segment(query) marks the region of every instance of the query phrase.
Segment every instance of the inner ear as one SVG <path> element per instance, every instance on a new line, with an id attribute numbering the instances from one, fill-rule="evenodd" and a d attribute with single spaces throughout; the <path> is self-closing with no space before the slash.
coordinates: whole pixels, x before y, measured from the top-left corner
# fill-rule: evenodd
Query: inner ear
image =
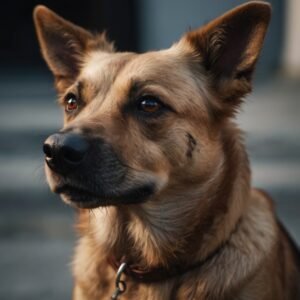
<path id="1" fill-rule="evenodd" d="M 108 42 L 107 42 L 104 34 L 95 36 L 81 27 L 75 25 L 59 16 L 44 6 L 38 5 L 34 11 L 34 20 L 38 38 L 43 56 L 53 74 L 54 74 L 59 90 L 64 85 L 68 85 L 74 81 L 78 75 L 83 61 L 84 56 L 88 51 L 97 50 L 113 52 L 113 46 Z"/>
<path id="2" fill-rule="evenodd" d="M 270 19 L 271 9 L 269 4 L 262 2 L 255 1 L 242 5 L 209 23 L 205 26 L 199 29 L 190 32 L 182 39 L 189 44 L 193 50 L 197 52 L 203 66 L 212 80 L 215 89 L 222 94 L 223 98 L 237 97 L 241 97 L 251 90 L 251 80 L 254 69 L 261 50 L 264 38 Z"/>

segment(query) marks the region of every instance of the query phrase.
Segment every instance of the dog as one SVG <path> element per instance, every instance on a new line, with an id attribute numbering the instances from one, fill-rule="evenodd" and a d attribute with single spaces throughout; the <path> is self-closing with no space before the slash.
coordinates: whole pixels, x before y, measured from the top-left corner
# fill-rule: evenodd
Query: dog
<path id="1" fill-rule="evenodd" d="M 46 176 L 51 190 L 59 194 L 64 201 L 78 210 L 78 228 L 80 235 L 73 263 L 74 285 L 73 300 L 117 299 L 180 300 L 192 299 L 287 300 L 300 299 L 299 253 L 297 247 L 277 220 L 272 201 L 265 192 L 251 187 L 250 169 L 241 131 L 234 122 L 234 118 L 247 94 L 251 91 L 251 81 L 271 16 L 271 7 L 267 2 L 255 1 L 243 4 L 198 29 L 189 31 L 176 43 L 166 50 L 142 53 L 117 52 L 105 34 L 93 34 L 65 20 L 44 6 L 37 6 L 34 11 L 34 20 L 42 54 L 54 76 L 60 104 L 64 110 L 64 125 L 61 131 L 48 137 L 44 144 Z"/>

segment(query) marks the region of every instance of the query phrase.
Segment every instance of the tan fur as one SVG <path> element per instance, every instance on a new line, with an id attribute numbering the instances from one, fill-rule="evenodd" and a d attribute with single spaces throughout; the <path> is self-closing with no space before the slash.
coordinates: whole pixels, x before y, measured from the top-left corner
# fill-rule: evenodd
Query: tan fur
<path id="1" fill-rule="evenodd" d="M 75 284 L 73 300 L 88 300 L 109 299 L 114 290 L 115 271 L 108 262 L 110 255 L 118 259 L 123 256 L 141 267 L 150 268 L 167 268 L 175 264 L 193 265 L 200 261 L 205 261 L 202 266 L 164 281 L 153 283 L 139 283 L 126 275 L 127 291 L 120 299 L 177 300 L 195 299 L 266 300 L 299 300 L 299 272 L 296 255 L 287 235 L 277 223 L 272 202 L 263 192 L 251 188 L 251 179 L 247 156 L 241 133 L 232 119 L 244 96 L 251 90 L 251 78 L 263 42 L 270 16 L 270 6 L 261 2 L 252 2 L 241 6 L 199 29 L 188 33 L 168 50 L 140 54 L 113 52 L 113 46 L 103 37 L 96 37 L 59 17 L 44 7 L 38 6 L 35 11 L 35 21 L 43 55 L 55 77 L 62 107 L 66 94 L 71 92 L 81 99 L 80 110 L 74 114 L 65 116 L 64 131 L 84 132 L 88 129 L 93 136 L 102 138 L 111 146 L 129 170 L 123 186 L 132 186 L 148 180 L 155 183 L 156 191 L 147 201 L 137 204 L 100 207 L 91 210 L 79 208 L 79 229 L 81 236 L 75 254 L 73 269 Z M 164 117 L 142 121 L 123 109 L 131 98 L 138 98 L 140 94 L 155 95 L 172 108 Z M 60 176 L 46 168 L 49 185 L 54 190 Z M 72 50 L 66 61 L 57 54 Z M 62 195 L 65 201 L 73 205 L 72 200 Z M 207 259 L 216 249 L 220 249 L 211 258 Z"/>

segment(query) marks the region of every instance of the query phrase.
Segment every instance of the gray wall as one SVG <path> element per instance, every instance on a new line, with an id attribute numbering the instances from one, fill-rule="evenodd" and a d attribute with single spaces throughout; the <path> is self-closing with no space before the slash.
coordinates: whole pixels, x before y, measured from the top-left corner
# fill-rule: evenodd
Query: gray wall
<path id="1" fill-rule="evenodd" d="M 237 0 L 173 0 L 142 0 L 138 2 L 138 22 L 139 26 L 138 30 L 139 50 L 143 51 L 166 48 L 170 46 L 173 42 L 177 41 L 183 33 L 191 28 L 196 28 L 202 25 L 230 9 L 238 5 L 249 1 Z M 283 32 L 284 0 L 270 0 L 273 7 L 273 16 L 261 59 L 259 63 L 258 72 L 262 74 L 276 70 L 279 66 L 281 54 L 283 37 Z"/>

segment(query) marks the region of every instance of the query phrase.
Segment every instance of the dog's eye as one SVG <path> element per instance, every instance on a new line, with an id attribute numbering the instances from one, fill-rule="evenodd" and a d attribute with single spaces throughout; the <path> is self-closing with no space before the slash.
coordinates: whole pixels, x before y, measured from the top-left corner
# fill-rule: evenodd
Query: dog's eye
<path id="1" fill-rule="evenodd" d="M 75 95 L 71 93 L 67 95 L 65 99 L 65 108 L 66 112 L 75 112 L 78 108 L 78 101 Z"/>
<path id="2" fill-rule="evenodd" d="M 144 112 L 147 113 L 154 113 L 159 111 L 163 106 L 163 105 L 156 97 L 152 96 L 144 96 L 139 99 L 138 108 L 139 110 Z"/>

